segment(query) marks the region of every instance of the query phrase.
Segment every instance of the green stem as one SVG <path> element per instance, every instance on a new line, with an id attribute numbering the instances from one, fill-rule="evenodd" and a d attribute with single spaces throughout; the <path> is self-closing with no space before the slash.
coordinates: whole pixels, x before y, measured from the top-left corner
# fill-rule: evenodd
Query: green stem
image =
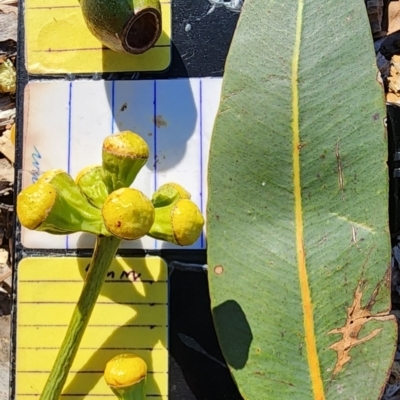
<path id="1" fill-rule="evenodd" d="M 88 273 L 79 299 L 74 311 L 66 334 L 41 396 L 39 400 L 58 400 L 61 394 L 82 338 L 86 328 L 112 261 L 120 244 L 121 240 L 113 236 L 109 237 L 98 236 L 96 242 Z"/>

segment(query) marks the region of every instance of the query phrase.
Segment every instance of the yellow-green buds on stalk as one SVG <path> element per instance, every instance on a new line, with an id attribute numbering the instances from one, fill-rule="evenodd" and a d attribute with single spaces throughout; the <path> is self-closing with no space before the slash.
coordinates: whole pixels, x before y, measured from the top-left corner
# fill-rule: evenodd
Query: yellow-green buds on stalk
<path id="1" fill-rule="evenodd" d="M 36 182 L 19 193 L 17 201 L 17 214 L 22 225 L 29 229 L 43 231 L 54 234 L 68 234 L 82 231 L 97 235 L 91 263 L 83 287 L 82 292 L 74 311 L 66 335 L 39 400 L 52 400 L 60 398 L 63 389 L 80 343 L 109 268 L 122 239 L 135 240 L 147 235 L 183 246 L 192 244 L 199 238 L 204 224 L 204 220 L 198 208 L 190 199 L 190 194 L 177 184 L 163 185 L 153 196 L 151 201 L 140 191 L 129 187 L 149 157 L 149 150 L 145 141 L 139 135 L 126 131 L 108 137 L 104 140 L 102 153 L 103 159 L 102 166 L 84 168 L 74 181 L 69 174 L 60 170 L 51 170 L 42 175 Z M 108 362 L 105 372 L 105 379 L 117 398 L 123 400 L 145 400 L 145 390 L 147 367 L 144 361 L 132 354 L 123 354 Z"/>
<path id="2" fill-rule="evenodd" d="M 135 189 L 129 188 L 122 188 L 111 193 L 106 199 L 102 209 L 102 213 L 105 225 L 109 232 L 120 239 L 131 240 L 138 239 L 147 234 L 154 221 L 154 208 L 152 202 L 141 192 Z"/>
<path id="3" fill-rule="evenodd" d="M 129 187 L 148 158 L 149 149 L 146 143 L 140 136 L 128 131 L 124 131 L 106 138 L 103 143 L 103 165 L 88 167 L 79 172 L 75 182 L 66 172 L 59 170 L 51 170 L 42 175 L 35 184 L 23 190 L 18 196 L 17 211 L 21 224 L 27 228 L 55 234 L 68 234 L 80 231 L 107 236 L 112 235 L 119 239 L 132 240 L 138 239 L 146 235 L 182 246 L 192 245 L 199 237 L 203 228 L 204 220 L 199 209 L 190 199 L 190 194 L 182 187 L 175 183 L 169 183 L 162 186 L 153 194 L 151 202 L 142 192 Z"/>
<path id="4" fill-rule="evenodd" d="M 34 230 L 43 231 L 54 234 L 67 234 L 81 231 L 96 234 L 108 234 L 103 224 L 101 212 L 90 204 L 83 195 L 74 181 L 67 173 L 60 170 L 50 170 L 41 176 L 36 183 L 21 191 L 17 199 L 17 214 L 22 225 L 29 229 Z"/>
<path id="5" fill-rule="evenodd" d="M 180 199 L 190 199 L 190 194 L 183 187 L 178 184 L 174 183 L 168 183 L 159 187 L 157 191 L 153 194 L 152 198 L 152 202 L 155 207 L 161 207 L 169 205 Z"/>
<path id="6" fill-rule="evenodd" d="M 109 136 L 104 140 L 102 152 L 104 180 L 109 193 L 121 188 L 130 186 L 136 177 L 141 168 L 145 165 L 149 156 L 149 149 L 147 143 L 138 135 L 129 131 L 125 131 Z"/>
<path id="7" fill-rule="evenodd" d="M 118 399 L 123 400 L 146 400 L 146 387 L 147 365 L 143 359 L 133 354 L 120 354 L 109 361 L 106 366 L 104 373 L 104 378 L 106 382 Z"/>
<path id="8" fill-rule="evenodd" d="M 82 192 L 87 198 L 91 204 L 98 208 L 102 207 L 106 198 L 108 195 L 108 191 L 106 186 L 103 180 L 103 170 L 101 166 L 90 166 L 92 167 L 87 167 L 80 171 L 76 178 L 76 182 Z"/>
<path id="9" fill-rule="evenodd" d="M 150 236 L 157 239 L 166 241 L 183 246 L 189 246 L 196 242 L 200 236 L 204 225 L 204 219 L 199 209 L 195 203 L 190 200 L 190 195 L 179 185 L 173 183 L 164 185 L 155 192 L 152 198 L 153 205 L 155 206 L 155 220 L 148 234 Z"/>

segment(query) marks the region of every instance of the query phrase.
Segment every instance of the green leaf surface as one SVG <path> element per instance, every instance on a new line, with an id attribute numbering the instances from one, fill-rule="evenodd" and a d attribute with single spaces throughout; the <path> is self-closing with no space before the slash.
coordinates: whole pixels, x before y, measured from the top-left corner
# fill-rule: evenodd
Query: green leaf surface
<path id="1" fill-rule="evenodd" d="M 390 241 L 388 223 L 388 199 L 387 146 L 384 124 L 385 112 L 382 87 L 378 84 L 373 45 L 363 1 L 246 0 L 227 59 L 220 106 L 213 132 L 208 170 L 209 188 L 207 222 L 209 279 L 215 325 L 223 353 L 245 400 L 317 400 L 378 399 L 382 393 L 394 355 L 397 333 L 395 319 L 387 314 L 390 307 Z"/>

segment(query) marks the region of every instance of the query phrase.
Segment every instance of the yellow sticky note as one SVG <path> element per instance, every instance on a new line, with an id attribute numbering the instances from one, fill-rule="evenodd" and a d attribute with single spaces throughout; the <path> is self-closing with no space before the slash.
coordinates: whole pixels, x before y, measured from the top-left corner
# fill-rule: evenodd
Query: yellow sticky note
<path id="1" fill-rule="evenodd" d="M 103 373 L 106 363 L 116 355 L 125 352 L 135 353 L 144 359 L 148 364 L 147 397 L 168 400 L 168 277 L 167 264 L 159 257 L 134 258 L 123 258 L 117 257 L 111 266 L 64 388 L 63 395 L 76 400 L 108 397 L 112 399 L 114 395 L 104 382 Z M 33 400 L 39 398 L 63 339 L 71 316 L 83 285 L 90 258 L 61 257 L 47 258 L 24 258 L 18 266 L 17 334 L 16 353 L 16 400 Z"/>
<path id="2" fill-rule="evenodd" d="M 78 0 L 25 0 L 25 31 L 26 65 L 29 74 L 78 73 L 91 73 L 137 71 L 159 71 L 164 70 L 170 65 L 171 49 L 171 5 L 169 0 L 161 1 L 162 11 L 162 32 L 161 36 L 153 48 L 141 55 L 122 54 L 114 52 L 104 47 L 90 32 L 85 24 Z"/>

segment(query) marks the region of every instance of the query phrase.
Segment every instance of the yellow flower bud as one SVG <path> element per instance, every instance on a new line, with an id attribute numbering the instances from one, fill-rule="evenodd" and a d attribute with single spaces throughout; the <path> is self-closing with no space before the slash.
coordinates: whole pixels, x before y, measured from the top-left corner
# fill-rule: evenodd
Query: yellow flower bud
<path id="1" fill-rule="evenodd" d="M 147 371 L 147 365 L 143 359 L 133 354 L 119 354 L 108 362 L 104 371 L 104 375 L 107 385 L 115 387 L 123 387 L 130 386 L 140 381 L 146 377 Z"/>
<path id="2" fill-rule="evenodd" d="M 49 184 L 44 182 L 44 183 L 34 184 L 21 191 L 17 198 L 17 215 L 22 225 L 28 229 L 33 230 L 37 229 L 47 217 L 51 210 L 57 198 L 57 190 Z"/>
<path id="3" fill-rule="evenodd" d="M 80 171 L 77 176 L 75 180 L 78 186 L 82 192 L 86 197 L 91 204 L 98 208 L 101 208 L 105 200 L 108 195 L 108 191 L 106 186 L 103 180 L 103 170 L 101 166 L 89 166 Z"/>
<path id="4" fill-rule="evenodd" d="M 204 225 L 204 219 L 198 207 L 191 201 L 187 199 L 182 199 L 175 204 L 171 216 L 171 220 L 176 243 L 182 246 L 188 246 L 196 242 L 200 236 Z"/>
<path id="5" fill-rule="evenodd" d="M 20 192 L 17 199 L 17 213 L 22 225 L 29 229 L 43 231 L 54 234 L 67 234 L 81 231 L 96 234 L 101 234 L 110 235 L 104 226 L 100 210 L 92 206 L 87 200 L 69 174 L 61 170 L 54 169 L 48 171 L 41 176 L 36 183 L 28 187 Z"/>
<path id="6" fill-rule="evenodd" d="M 149 156 L 149 149 L 147 143 L 138 135 L 129 131 L 122 132 L 108 136 L 103 143 L 102 157 L 103 161 L 104 181 L 107 186 L 109 193 L 121 188 L 130 186 L 136 177 L 141 168 L 145 165 Z"/>
<path id="7" fill-rule="evenodd" d="M 152 198 L 152 202 L 155 207 L 161 207 L 166 206 L 180 199 L 190 199 L 191 197 L 190 193 L 186 191 L 183 187 L 178 184 L 174 183 L 168 183 L 159 187 L 157 191 L 153 194 Z"/>
<path id="8" fill-rule="evenodd" d="M 107 363 L 104 373 L 104 377 L 107 384 L 119 400 L 146 400 L 146 387 L 147 365 L 144 360 L 134 354 L 128 354 L 121 354 L 116 356 Z"/>
<path id="9" fill-rule="evenodd" d="M 102 208 L 102 212 L 104 223 L 108 231 L 115 236 L 121 239 L 130 240 L 135 240 L 147 234 L 154 221 L 154 208 L 150 200 L 141 192 L 135 189 L 129 188 L 122 188 L 111 193 L 106 199 Z"/>
<path id="10" fill-rule="evenodd" d="M 204 219 L 197 205 L 188 199 L 180 199 L 169 205 L 155 208 L 155 221 L 148 234 L 150 236 L 157 239 L 167 241 L 178 245 L 185 246 L 191 245 L 197 241 L 201 234 L 204 224 Z"/>

